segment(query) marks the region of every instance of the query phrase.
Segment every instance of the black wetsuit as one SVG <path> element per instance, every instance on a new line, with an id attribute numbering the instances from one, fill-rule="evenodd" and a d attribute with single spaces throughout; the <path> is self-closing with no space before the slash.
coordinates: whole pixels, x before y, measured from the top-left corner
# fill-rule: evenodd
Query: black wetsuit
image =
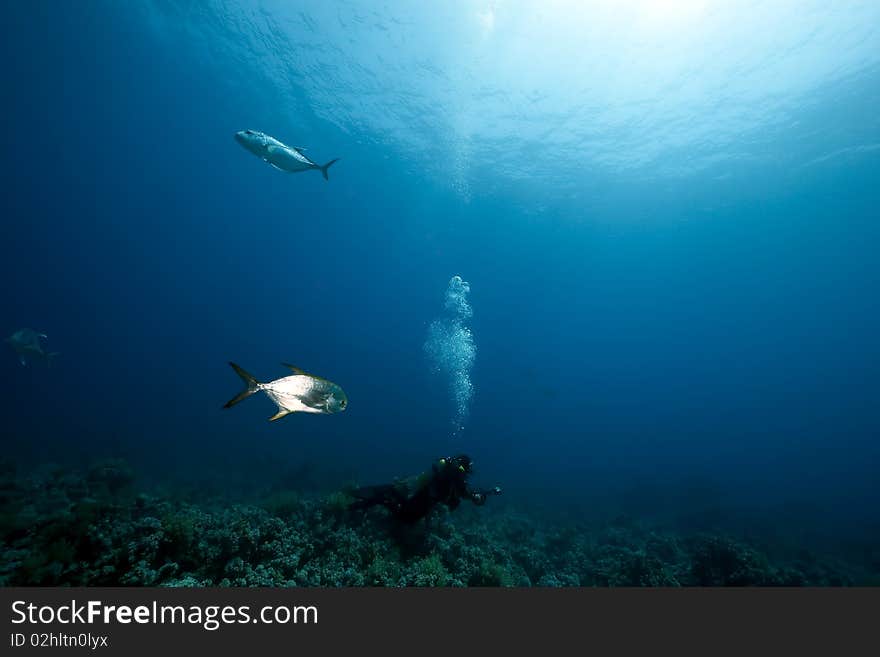
<path id="1" fill-rule="evenodd" d="M 451 509 L 457 508 L 462 499 L 468 499 L 477 505 L 483 505 L 488 495 L 501 493 L 499 488 L 475 491 L 467 485 L 467 477 L 470 471 L 470 460 L 463 457 L 454 457 L 447 459 L 442 459 L 433 465 L 430 473 L 426 473 L 417 478 L 415 482 L 403 481 L 392 484 L 366 487 L 353 491 L 352 495 L 358 498 L 350 507 L 354 509 L 364 509 L 378 505 L 385 506 L 396 518 L 405 523 L 413 523 L 422 518 L 427 517 L 437 504 L 444 504 Z"/>

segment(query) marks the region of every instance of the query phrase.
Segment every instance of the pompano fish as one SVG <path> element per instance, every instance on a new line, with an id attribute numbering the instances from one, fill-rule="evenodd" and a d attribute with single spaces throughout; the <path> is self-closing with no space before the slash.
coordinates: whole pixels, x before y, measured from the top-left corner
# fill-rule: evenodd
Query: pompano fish
<path id="1" fill-rule="evenodd" d="M 320 170 L 325 180 L 329 180 L 328 170 L 339 158 L 330 161 L 324 165 L 319 165 L 311 160 L 301 151 L 306 150 L 300 147 L 291 147 L 262 132 L 250 130 L 242 130 L 235 134 L 236 141 L 249 151 L 262 159 L 277 169 L 287 172 L 296 173 L 311 170 Z"/>
<path id="2" fill-rule="evenodd" d="M 348 401 L 346 395 L 338 385 L 320 377 L 311 375 L 292 365 L 283 363 L 294 374 L 262 384 L 250 374 L 231 361 L 230 365 L 246 384 L 245 390 L 225 404 L 223 408 L 228 408 L 259 391 L 264 391 L 278 406 L 280 410 L 268 420 L 274 421 L 294 412 L 329 414 L 340 412 L 346 409 Z"/>
<path id="3" fill-rule="evenodd" d="M 43 347 L 40 340 L 47 340 L 47 335 L 29 328 L 22 328 L 15 332 L 5 340 L 18 355 L 20 363 L 25 367 L 28 358 L 39 358 L 45 361 L 48 367 L 50 366 L 53 358 L 60 354 L 57 352 L 47 352 Z"/>

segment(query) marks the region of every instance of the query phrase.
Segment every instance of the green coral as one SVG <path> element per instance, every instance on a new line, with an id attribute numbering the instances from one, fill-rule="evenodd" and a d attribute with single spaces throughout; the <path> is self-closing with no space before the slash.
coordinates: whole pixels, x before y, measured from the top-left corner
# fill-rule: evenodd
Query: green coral
<path id="1" fill-rule="evenodd" d="M 433 554 L 416 561 L 413 569 L 412 584 L 421 587 L 430 587 L 445 586 L 450 583 L 450 575 L 438 554 Z"/>
<path id="2" fill-rule="evenodd" d="M 717 534 L 685 535 L 625 518 L 594 525 L 524 515 L 496 506 L 437 513 L 429 526 L 398 527 L 383 513 L 349 514 L 346 494 L 279 490 L 246 503 L 230 504 L 218 496 L 206 498 L 133 490 L 133 473 L 123 462 L 109 461 L 91 468 L 85 475 L 55 466 L 24 474 L 0 464 L 0 532 L 3 553 L 0 563 L 0 585 L 302 586 L 658 586 L 701 585 L 840 585 L 878 581 L 878 554 L 866 548 L 863 568 L 802 550 L 783 559 L 745 539 Z"/>
<path id="3" fill-rule="evenodd" d="M 401 564 L 395 559 L 387 559 L 381 556 L 377 556 L 369 564 L 364 574 L 364 583 L 369 586 L 395 587 L 401 585 L 402 571 Z"/>
<path id="4" fill-rule="evenodd" d="M 514 586 L 514 581 L 513 577 L 506 567 L 498 563 L 488 560 L 483 560 L 478 567 L 471 575 L 468 580 L 468 586 L 495 587 L 509 587 Z"/>

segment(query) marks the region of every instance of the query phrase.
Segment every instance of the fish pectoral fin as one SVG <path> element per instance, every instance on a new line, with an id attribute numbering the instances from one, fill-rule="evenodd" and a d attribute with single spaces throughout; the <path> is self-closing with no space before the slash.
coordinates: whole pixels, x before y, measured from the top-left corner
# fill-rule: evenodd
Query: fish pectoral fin
<path id="1" fill-rule="evenodd" d="M 275 421 L 295 412 L 295 411 L 284 409 L 280 409 L 276 414 L 269 418 L 269 421 Z"/>

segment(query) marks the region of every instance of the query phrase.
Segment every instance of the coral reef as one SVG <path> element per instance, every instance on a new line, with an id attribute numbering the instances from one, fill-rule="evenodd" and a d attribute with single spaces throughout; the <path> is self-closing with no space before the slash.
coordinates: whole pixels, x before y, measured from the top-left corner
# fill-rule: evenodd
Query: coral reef
<path id="1" fill-rule="evenodd" d="M 439 513 L 428 527 L 395 527 L 381 510 L 350 514 L 347 495 L 277 491 L 245 504 L 231 505 L 211 500 L 198 501 L 136 490 L 131 469 L 120 461 L 106 461 L 91 467 L 85 475 L 59 467 L 46 467 L 23 476 L 9 463 L 0 463 L 0 585 L 293 586 L 565 586 L 846 585 L 866 583 L 877 577 L 852 565 L 823 558 L 803 551 L 795 558 L 776 562 L 757 546 L 729 535 L 685 534 L 625 519 L 597 526 L 553 522 L 498 507 Z"/>

